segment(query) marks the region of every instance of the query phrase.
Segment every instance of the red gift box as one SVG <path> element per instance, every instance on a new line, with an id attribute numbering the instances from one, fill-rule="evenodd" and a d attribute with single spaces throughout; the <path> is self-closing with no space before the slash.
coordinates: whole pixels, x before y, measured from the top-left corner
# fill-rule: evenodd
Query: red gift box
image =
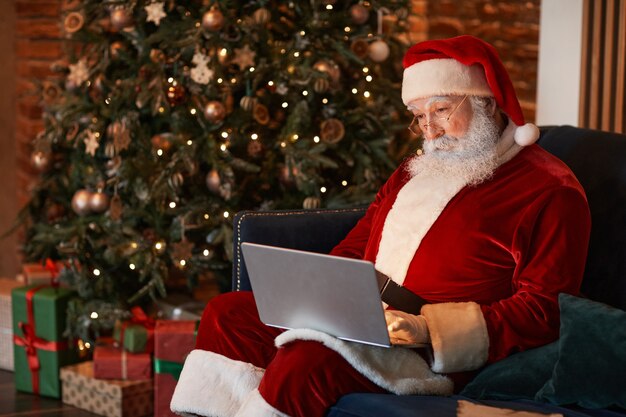
<path id="1" fill-rule="evenodd" d="M 152 375 L 152 359 L 150 354 L 146 353 L 130 353 L 119 347 L 115 346 L 112 339 L 98 339 L 94 352 L 93 358 L 94 376 L 97 379 L 136 380 L 150 379 Z"/>
<path id="2" fill-rule="evenodd" d="M 155 329 L 155 349 L 154 372 L 155 389 L 154 402 L 154 417 L 177 416 L 170 409 L 170 402 L 186 357 L 194 349 L 197 329 L 197 321 L 178 321 L 158 320 Z"/>

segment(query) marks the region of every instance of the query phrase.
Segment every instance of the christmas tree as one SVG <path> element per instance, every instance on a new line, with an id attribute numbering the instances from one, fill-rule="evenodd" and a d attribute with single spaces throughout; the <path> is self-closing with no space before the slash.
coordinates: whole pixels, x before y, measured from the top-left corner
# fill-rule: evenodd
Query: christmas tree
<path id="1" fill-rule="evenodd" d="M 332 207 L 367 204 L 407 150 L 407 114 L 400 99 L 401 59 L 405 49 L 407 1 L 276 1 L 194 0 L 142 1 L 65 0 L 64 27 L 68 60 L 55 66 L 61 76 L 42 84 L 45 129 L 34 141 L 33 162 L 41 174 L 21 218 L 28 227 L 24 252 L 29 260 L 56 259 L 67 265 L 60 277 L 79 291 L 82 301 L 71 308 L 71 333 L 89 341 L 132 306 L 166 295 L 169 276 L 182 273 L 192 286 L 201 274 L 214 273 L 228 287 L 232 255 L 232 216 L 239 210 Z"/>

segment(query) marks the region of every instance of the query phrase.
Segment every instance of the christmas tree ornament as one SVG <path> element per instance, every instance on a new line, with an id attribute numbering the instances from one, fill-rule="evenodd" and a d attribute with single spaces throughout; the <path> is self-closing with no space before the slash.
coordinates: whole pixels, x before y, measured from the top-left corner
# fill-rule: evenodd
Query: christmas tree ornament
<path id="1" fill-rule="evenodd" d="M 91 193 L 89 198 L 88 205 L 90 210 L 95 213 L 101 213 L 105 211 L 109 208 L 109 202 L 110 200 L 108 195 L 100 190 L 96 191 L 98 192 Z"/>
<path id="2" fill-rule="evenodd" d="M 126 48 L 123 42 L 119 41 L 115 41 L 111 43 L 109 47 L 109 51 L 111 58 L 115 60 L 120 58 L 120 57 L 122 53 Z"/>
<path id="3" fill-rule="evenodd" d="M 176 82 L 175 82 L 167 86 L 166 93 L 166 97 L 169 104 L 173 107 L 183 102 L 185 97 L 185 91 L 184 87 Z"/>
<path id="4" fill-rule="evenodd" d="M 121 220 L 123 211 L 123 205 L 121 197 L 117 194 L 114 194 L 110 201 L 109 210 L 109 216 L 112 220 L 117 221 Z"/>
<path id="5" fill-rule="evenodd" d="M 195 66 L 190 71 L 190 75 L 191 79 L 197 83 L 202 84 L 208 84 L 212 79 L 214 75 L 214 70 L 209 68 L 210 57 L 200 52 L 196 52 L 192 58 L 192 62 Z"/>
<path id="6" fill-rule="evenodd" d="M 117 120 L 111 123 L 107 128 L 107 136 L 112 139 L 115 148 L 115 152 L 119 153 L 129 148 L 131 140 L 130 135 L 130 129 L 128 129 L 126 121 L 123 119 L 121 120 Z"/>
<path id="7" fill-rule="evenodd" d="M 308 197 L 303 200 L 303 208 L 306 209 L 316 209 L 321 207 L 321 199 L 318 197 Z"/>
<path id="8" fill-rule="evenodd" d="M 36 151 L 31 154 L 31 163 L 34 168 L 39 172 L 44 172 L 50 167 L 51 163 L 51 156 L 48 154 L 40 151 Z"/>
<path id="9" fill-rule="evenodd" d="M 338 83 L 341 73 L 339 66 L 335 62 L 328 60 L 323 59 L 316 62 L 313 66 L 314 69 L 318 71 L 328 75 L 330 79 L 333 83 Z"/>
<path id="10" fill-rule="evenodd" d="M 368 21 L 369 17 L 369 9 L 364 6 L 365 5 L 360 4 L 356 4 L 351 6 L 349 10 L 350 16 L 352 20 L 355 24 L 361 25 Z"/>
<path id="11" fill-rule="evenodd" d="M 193 249 L 194 248 L 194 244 L 188 240 L 183 238 L 180 242 L 176 242 L 172 244 L 172 248 L 171 255 L 173 260 L 177 262 L 175 263 L 179 265 L 181 260 L 187 260 L 191 258 Z"/>
<path id="12" fill-rule="evenodd" d="M 70 73 L 67 77 L 67 81 L 75 86 L 79 86 L 89 78 L 89 69 L 87 65 L 86 58 L 82 58 L 76 63 L 69 65 L 69 69 Z"/>
<path id="13" fill-rule="evenodd" d="M 147 14 L 146 21 L 155 23 L 155 25 L 159 26 L 161 20 L 167 16 L 164 10 L 164 2 L 156 2 L 147 5 L 144 8 Z"/>
<path id="14" fill-rule="evenodd" d="M 314 85 L 313 87 L 314 91 L 318 93 L 322 93 L 326 92 L 329 88 L 330 84 L 328 80 L 325 78 L 318 78 L 314 81 Z"/>
<path id="15" fill-rule="evenodd" d="M 116 151 L 114 143 L 111 141 L 107 141 L 106 145 L 105 143 L 105 148 L 104 153 L 105 151 L 105 156 L 109 158 L 114 158 L 116 154 Z"/>
<path id="16" fill-rule="evenodd" d="M 269 10 L 263 7 L 262 7 L 258 9 L 253 13 L 253 19 L 255 24 L 259 25 L 263 25 L 267 23 L 270 19 L 271 18 L 271 14 Z"/>
<path id="17" fill-rule="evenodd" d="M 174 137 L 171 133 L 163 133 L 152 136 L 151 141 L 152 146 L 154 150 L 161 150 L 165 152 L 169 151 L 172 145 Z"/>
<path id="18" fill-rule="evenodd" d="M 220 190 L 221 180 L 219 173 L 216 169 L 213 169 L 207 174 L 206 179 L 206 183 L 207 187 L 211 192 L 215 194 L 219 194 Z"/>
<path id="19" fill-rule="evenodd" d="M 226 115 L 226 109 L 222 102 L 215 100 L 207 102 L 204 108 L 203 112 L 206 119 L 213 123 L 217 123 L 222 122 Z"/>
<path id="20" fill-rule="evenodd" d="M 254 107 L 257 103 L 257 98 L 255 97 L 246 95 L 241 98 L 240 102 L 240 106 L 243 110 L 248 111 L 252 111 Z"/>
<path id="21" fill-rule="evenodd" d="M 55 103 L 62 95 L 62 91 L 56 82 L 46 81 L 43 84 L 42 93 L 42 97 L 46 105 L 50 105 Z"/>
<path id="22" fill-rule="evenodd" d="M 339 120 L 335 118 L 331 118 L 323 121 L 320 127 L 320 137 L 323 142 L 330 144 L 335 144 L 339 142 L 344 137 L 345 133 L 345 129 L 343 123 Z"/>
<path id="23" fill-rule="evenodd" d="M 260 142 L 259 140 L 252 140 L 248 142 L 247 149 L 247 154 L 252 158 L 256 158 L 260 157 L 263 151 L 263 146 Z"/>
<path id="24" fill-rule="evenodd" d="M 234 48 L 235 54 L 236 55 L 232 58 L 231 62 L 237 64 L 241 70 L 254 66 L 254 60 L 257 53 L 250 49 L 249 45 L 246 44 L 243 48 Z"/>
<path id="25" fill-rule="evenodd" d="M 364 59 L 369 55 L 370 49 L 368 42 L 364 39 L 357 39 L 352 42 L 350 47 L 352 52 L 360 59 Z"/>
<path id="26" fill-rule="evenodd" d="M 253 117 L 257 123 L 261 124 L 262 125 L 266 125 L 270 122 L 270 117 L 268 108 L 265 105 L 258 103 L 254 106 L 253 113 Z"/>
<path id="27" fill-rule="evenodd" d="M 173 191 L 178 192 L 182 186 L 184 181 L 183 175 L 178 172 L 173 174 L 168 178 L 168 184 Z"/>
<path id="28" fill-rule="evenodd" d="M 201 24 L 203 28 L 213 32 L 218 31 L 224 27 L 225 21 L 224 15 L 222 13 L 218 8 L 213 7 L 202 15 L 202 22 Z"/>
<path id="29" fill-rule="evenodd" d="M 130 11 L 123 7 L 117 7 L 112 10 L 110 14 L 110 18 L 111 24 L 114 29 L 119 31 L 129 27 L 133 25 L 133 21 L 132 16 Z"/>
<path id="30" fill-rule="evenodd" d="M 76 191 L 72 198 L 71 205 L 72 208 L 75 213 L 80 216 L 84 216 L 90 212 L 90 205 L 89 205 L 91 194 L 92 193 L 85 189 L 81 189 Z"/>
<path id="31" fill-rule="evenodd" d="M 90 156 L 94 156 L 99 146 L 98 139 L 100 135 L 90 129 L 86 130 L 86 131 L 86 137 L 83 141 L 85 145 L 85 153 L 92 155 Z"/>
<path id="32" fill-rule="evenodd" d="M 155 63 L 163 63 L 165 60 L 165 56 L 164 52 L 159 49 L 154 48 L 150 50 L 150 60 Z"/>
<path id="33" fill-rule="evenodd" d="M 84 17 L 82 13 L 76 12 L 70 12 L 65 18 L 63 24 L 65 33 L 70 35 L 78 31 L 83 27 L 84 23 Z"/>
<path id="34" fill-rule="evenodd" d="M 369 56 L 372 60 L 376 62 L 380 62 L 384 61 L 388 58 L 390 53 L 390 49 L 388 45 L 384 40 L 378 40 L 371 43 L 369 49 Z"/>

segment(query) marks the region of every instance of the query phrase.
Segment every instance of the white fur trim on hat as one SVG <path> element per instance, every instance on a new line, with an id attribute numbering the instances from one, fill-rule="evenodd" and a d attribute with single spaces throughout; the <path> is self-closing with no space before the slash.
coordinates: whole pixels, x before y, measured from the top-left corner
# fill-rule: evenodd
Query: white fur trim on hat
<path id="1" fill-rule="evenodd" d="M 188 355 L 170 403 L 170 407 L 173 412 L 185 416 L 196 415 L 218 417 L 234 417 L 250 392 L 257 388 L 265 370 L 244 362 L 233 360 L 213 352 L 196 349 Z"/>
<path id="2" fill-rule="evenodd" d="M 489 338 L 486 323 L 480 306 L 474 302 L 428 304 L 421 308 L 421 314 L 425 317 L 431 337 L 434 359 L 431 367 L 434 372 L 447 373 L 474 370 L 485 364 L 488 358 Z"/>
<path id="3" fill-rule="evenodd" d="M 257 388 L 250 392 L 240 409 L 234 417 L 289 417 L 288 415 L 278 410 L 270 405 L 266 401 L 261 395 Z"/>
<path id="4" fill-rule="evenodd" d="M 536 142 L 540 136 L 540 132 L 537 126 L 531 123 L 527 123 L 522 126 L 517 127 L 514 133 L 514 138 L 515 142 L 521 146 L 528 146 Z"/>
<path id="5" fill-rule="evenodd" d="M 426 97 L 448 95 L 468 95 L 492 97 L 493 93 L 488 84 L 483 69 L 480 65 L 467 66 L 454 59 L 441 58 L 427 60 L 414 64 L 404 70 L 402 85 L 402 100 L 406 106 L 414 100 Z"/>

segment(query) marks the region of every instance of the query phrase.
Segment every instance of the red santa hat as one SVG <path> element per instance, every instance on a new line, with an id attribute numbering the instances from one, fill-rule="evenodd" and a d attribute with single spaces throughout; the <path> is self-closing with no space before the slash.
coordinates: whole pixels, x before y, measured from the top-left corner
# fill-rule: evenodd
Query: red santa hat
<path id="1" fill-rule="evenodd" d="M 494 47 L 475 37 L 465 35 L 448 39 L 424 41 L 413 46 L 406 53 L 403 61 L 404 71 L 402 87 L 402 98 L 405 105 L 416 99 L 444 95 L 471 95 L 487 97 L 493 97 L 499 107 L 517 127 L 514 134 L 514 141 L 523 147 L 535 142 L 539 136 L 539 130 L 534 124 L 526 123 L 512 83 Z"/>

